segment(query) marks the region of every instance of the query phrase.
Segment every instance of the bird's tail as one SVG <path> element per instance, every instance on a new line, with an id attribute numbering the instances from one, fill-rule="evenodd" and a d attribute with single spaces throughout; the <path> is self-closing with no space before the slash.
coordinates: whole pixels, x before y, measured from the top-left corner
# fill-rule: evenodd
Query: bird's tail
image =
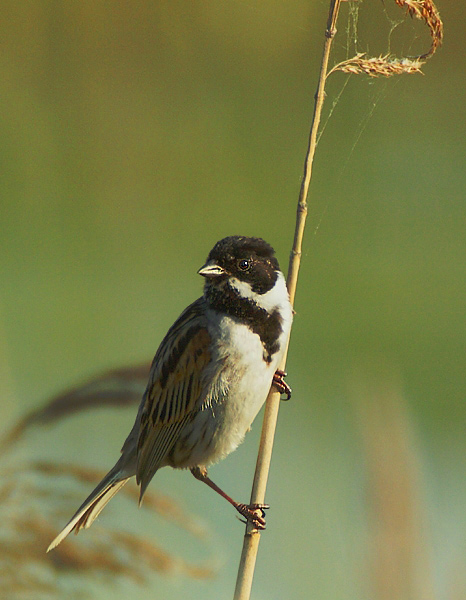
<path id="1" fill-rule="evenodd" d="M 113 496 L 120 490 L 130 477 L 122 474 L 121 463 L 121 459 L 117 463 L 95 488 L 79 508 L 71 519 L 64 528 L 48 547 L 47 552 L 56 547 L 73 530 L 77 533 L 83 528 L 88 528 L 93 522 Z"/>

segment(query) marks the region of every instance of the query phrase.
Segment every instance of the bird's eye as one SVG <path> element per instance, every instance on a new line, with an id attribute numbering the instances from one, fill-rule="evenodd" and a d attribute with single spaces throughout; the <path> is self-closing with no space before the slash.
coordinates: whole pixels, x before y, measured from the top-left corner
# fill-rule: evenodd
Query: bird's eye
<path id="1" fill-rule="evenodd" d="M 240 270 L 245 271 L 249 270 L 250 266 L 250 261 L 246 259 L 242 259 L 238 261 L 238 266 Z"/>

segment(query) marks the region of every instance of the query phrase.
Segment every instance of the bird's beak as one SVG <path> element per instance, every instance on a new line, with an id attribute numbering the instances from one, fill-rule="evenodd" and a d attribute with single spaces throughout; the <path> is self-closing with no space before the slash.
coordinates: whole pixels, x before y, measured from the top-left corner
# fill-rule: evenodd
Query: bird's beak
<path id="1" fill-rule="evenodd" d="M 215 278 L 223 275 L 226 273 L 225 269 L 220 266 L 213 261 L 209 261 L 202 267 L 198 270 L 198 274 L 204 277 L 209 278 Z"/>

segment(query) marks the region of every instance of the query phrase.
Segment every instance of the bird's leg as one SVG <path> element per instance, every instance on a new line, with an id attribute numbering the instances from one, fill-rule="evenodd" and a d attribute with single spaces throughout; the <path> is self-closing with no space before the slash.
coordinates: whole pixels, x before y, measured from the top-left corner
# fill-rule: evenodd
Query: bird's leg
<path id="1" fill-rule="evenodd" d="M 253 524 L 255 528 L 262 530 L 266 529 L 265 516 L 265 510 L 269 508 L 269 505 L 265 504 L 253 504 L 247 505 L 242 503 L 238 503 L 229 496 L 210 479 L 207 474 L 207 469 L 199 467 L 194 467 L 190 471 L 196 479 L 205 483 L 225 499 L 244 517 Z M 260 510 L 261 516 L 257 515 Z"/>
<path id="2" fill-rule="evenodd" d="M 292 392 L 291 387 L 286 383 L 284 379 L 287 375 L 286 371 L 278 370 L 274 373 L 272 383 L 278 390 L 282 394 L 286 394 L 287 396 L 286 400 L 290 400 Z"/>

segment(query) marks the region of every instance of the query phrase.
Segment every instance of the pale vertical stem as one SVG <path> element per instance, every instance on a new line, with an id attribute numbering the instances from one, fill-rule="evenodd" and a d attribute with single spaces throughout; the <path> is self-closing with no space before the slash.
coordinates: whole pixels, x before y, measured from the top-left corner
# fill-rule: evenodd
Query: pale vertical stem
<path id="1" fill-rule="evenodd" d="M 316 145 L 317 136 L 325 94 L 325 84 L 331 45 L 336 32 L 336 22 L 341 0 L 331 0 L 320 72 L 318 84 L 315 96 L 314 110 L 307 151 L 302 182 L 298 201 L 294 239 L 290 257 L 287 284 L 292 305 L 294 301 L 302 249 L 302 242 L 307 214 L 307 199 Z M 251 496 L 251 504 L 263 504 L 264 500 L 273 447 L 273 443 L 280 402 L 280 393 L 271 390 L 267 399 L 259 449 Z M 248 521 L 245 534 L 234 596 L 234 600 L 249 600 L 260 538 L 260 532 Z M 280 368 L 284 369 L 286 361 L 286 351 Z"/>

